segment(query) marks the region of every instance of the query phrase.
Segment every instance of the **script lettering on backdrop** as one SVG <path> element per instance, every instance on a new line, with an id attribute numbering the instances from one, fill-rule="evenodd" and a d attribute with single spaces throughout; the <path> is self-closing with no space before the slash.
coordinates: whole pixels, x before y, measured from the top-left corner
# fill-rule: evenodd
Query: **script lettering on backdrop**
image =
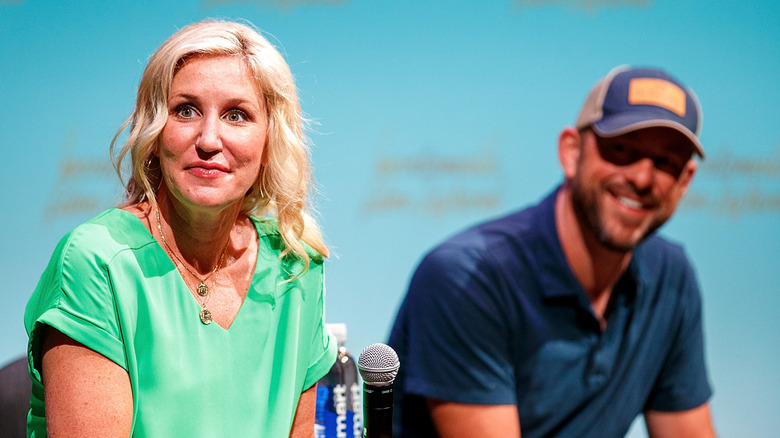
<path id="1" fill-rule="evenodd" d="M 57 169 L 57 176 L 49 192 L 42 218 L 44 222 L 69 217 L 88 218 L 117 203 L 121 189 L 118 178 L 110 162 L 107 150 L 104 156 L 98 157 L 82 157 L 77 154 L 77 146 L 79 138 L 79 128 L 72 127 L 65 136 Z"/>
<path id="2" fill-rule="evenodd" d="M 700 164 L 698 174 L 694 180 L 688 193 L 681 203 L 681 209 L 704 211 L 715 215 L 735 218 L 759 213 L 780 214 L 780 143 L 779 141 L 773 153 L 752 156 L 738 155 L 730 148 L 721 149 L 707 155 L 707 159 Z"/>
<path id="3" fill-rule="evenodd" d="M 455 155 L 432 149 L 423 149 L 414 153 L 379 152 L 373 163 L 370 180 L 363 195 L 359 213 L 372 216 L 396 213 L 435 217 L 472 212 L 499 211 L 506 203 L 505 189 L 508 179 L 499 158 L 500 146 L 499 141 L 487 140 L 481 145 L 477 145 L 472 151 Z M 737 219 L 744 216 L 759 214 L 780 215 L 780 141 L 772 152 L 761 155 L 738 154 L 733 151 L 745 148 L 722 148 L 709 153 L 706 160 L 701 163 L 696 177 L 689 191 L 680 204 L 681 211 L 693 211 Z M 43 215 L 44 222 L 65 218 L 88 218 L 117 203 L 121 195 L 121 189 L 118 179 L 106 153 L 94 156 L 83 156 L 78 153 L 79 130 L 74 127 L 64 137 L 56 178 L 50 189 Z"/>
<path id="4" fill-rule="evenodd" d="M 443 216 L 475 211 L 499 211 L 506 204 L 504 185 L 507 180 L 498 155 L 498 144 L 488 142 L 467 155 L 449 155 L 440 151 L 424 150 L 413 154 L 393 153 L 382 153 L 375 160 L 370 182 L 363 197 L 361 213 L 372 216 L 394 213 L 422 216 Z M 738 154 L 729 149 L 714 150 L 701 165 L 690 189 L 680 205 L 681 211 L 706 213 L 712 216 L 732 218 L 763 214 L 780 215 L 780 142 L 774 152 L 761 155 Z"/>
<path id="5" fill-rule="evenodd" d="M 370 181 L 361 208 L 361 213 L 371 216 L 395 212 L 407 214 L 439 217 L 471 210 L 484 212 L 498 209 L 503 204 L 505 181 L 500 162 L 498 144 L 494 141 L 487 141 L 466 154 L 450 155 L 437 150 L 425 149 L 410 154 L 398 153 L 380 153 L 374 162 Z"/>

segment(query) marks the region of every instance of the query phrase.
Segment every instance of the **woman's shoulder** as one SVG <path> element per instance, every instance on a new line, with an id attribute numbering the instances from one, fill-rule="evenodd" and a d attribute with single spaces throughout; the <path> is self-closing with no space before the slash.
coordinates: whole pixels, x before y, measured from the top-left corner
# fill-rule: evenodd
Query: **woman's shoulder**
<path id="1" fill-rule="evenodd" d="M 120 242 L 128 243 L 135 239 L 148 240 L 152 238 L 146 227 L 136 215 L 130 212 L 120 208 L 109 208 L 83 223 L 75 227 L 69 234 L 82 235 L 96 235 L 107 234 L 112 238 Z"/>
<path id="2" fill-rule="evenodd" d="M 105 283 L 105 278 L 111 265 L 119 255 L 130 249 L 134 249 L 155 241 L 142 223 L 133 215 L 120 209 L 110 209 L 77 226 L 61 238 L 51 255 L 49 261 L 40 278 L 31 302 L 45 303 L 44 307 L 50 306 L 62 296 L 62 291 L 68 289 L 77 289 L 81 291 L 77 296 L 86 296 L 83 292 L 95 288 L 96 285 Z M 144 232 L 150 236 L 144 239 Z"/>
<path id="3" fill-rule="evenodd" d="M 250 218 L 254 225 L 260 240 L 267 242 L 268 248 L 275 252 L 280 253 L 284 251 L 286 247 L 279 228 L 278 222 L 275 218 L 250 215 Z M 311 247 L 306 242 L 300 241 L 306 251 L 312 262 L 319 264 L 323 262 L 324 257 L 317 251 Z"/>
<path id="4" fill-rule="evenodd" d="M 128 248 L 135 248 L 153 242 L 153 238 L 141 221 L 134 214 L 118 208 L 111 208 L 104 211 L 87 221 L 75 227 L 60 240 L 57 250 L 61 252 L 84 252 L 107 255 Z"/>
<path id="5" fill-rule="evenodd" d="M 278 222 L 275 218 L 264 216 L 249 215 L 249 217 L 252 222 L 257 230 L 259 236 L 262 237 L 268 235 L 273 235 L 280 236 Z"/>

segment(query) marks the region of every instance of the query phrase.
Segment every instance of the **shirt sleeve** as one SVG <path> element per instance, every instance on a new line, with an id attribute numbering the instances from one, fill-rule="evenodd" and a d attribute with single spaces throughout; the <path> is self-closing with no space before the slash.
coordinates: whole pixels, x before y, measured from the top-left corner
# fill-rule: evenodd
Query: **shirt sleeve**
<path id="1" fill-rule="evenodd" d="M 678 287 L 683 295 L 678 310 L 680 314 L 679 323 L 670 352 L 644 409 L 658 411 L 681 411 L 691 409 L 706 403 L 712 393 L 706 370 L 704 344 L 701 298 L 696 278 L 692 268 L 686 260 L 682 284 Z"/>
<path id="2" fill-rule="evenodd" d="M 321 270 L 319 274 L 318 291 L 316 303 L 313 314 L 313 334 L 310 347 L 311 355 L 304 385 L 304 389 L 310 388 L 329 372 L 335 362 L 338 352 L 336 339 L 327 332 L 325 321 L 325 296 L 324 275 Z M 322 265 L 319 265 L 317 269 L 322 270 Z"/>
<path id="3" fill-rule="evenodd" d="M 29 339 L 28 350 L 34 369 L 40 372 L 41 356 L 41 331 L 44 326 L 52 327 L 78 342 L 110 359 L 126 369 L 126 362 L 118 324 L 114 296 L 111 288 L 106 265 L 103 258 L 91 249 L 96 248 L 94 239 L 85 233 L 85 227 L 80 227 L 62 239 L 55 250 L 50 261 L 28 303 L 25 314 L 25 324 Z"/>
<path id="4" fill-rule="evenodd" d="M 442 246 L 435 249 L 423 259 L 411 280 L 408 293 L 400 312 L 404 315 L 407 353 L 401 365 L 405 374 L 403 390 L 411 394 L 453 402 L 485 404 L 512 404 L 516 402 L 515 383 L 507 328 L 501 323 L 505 318 L 506 306 L 502 305 L 496 277 L 480 249 Z"/>

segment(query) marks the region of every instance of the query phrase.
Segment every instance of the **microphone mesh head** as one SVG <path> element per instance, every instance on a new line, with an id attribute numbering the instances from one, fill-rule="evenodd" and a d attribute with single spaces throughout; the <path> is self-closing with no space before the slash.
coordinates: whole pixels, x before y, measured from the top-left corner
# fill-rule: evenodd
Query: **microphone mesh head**
<path id="1" fill-rule="evenodd" d="M 358 360 L 357 367 L 363 380 L 368 384 L 379 386 L 392 384 L 400 367 L 400 363 L 397 354 L 390 346 L 380 343 L 375 343 L 366 347 L 360 355 Z"/>

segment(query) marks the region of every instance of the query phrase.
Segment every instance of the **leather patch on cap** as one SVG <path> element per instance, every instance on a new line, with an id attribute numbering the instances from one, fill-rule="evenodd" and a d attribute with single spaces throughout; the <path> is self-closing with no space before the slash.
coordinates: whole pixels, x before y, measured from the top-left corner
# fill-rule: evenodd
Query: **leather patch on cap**
<path id="1" fill-rule="evenodd" d="M 629 82 L 628 102 L 633 105 L 652 105 L 667 109 L 681 117 L 684 117 L 686 112 L 686 95 L 683 89 L 676 85 L 663 79 L 655 78 L 634 78 Z"/>

